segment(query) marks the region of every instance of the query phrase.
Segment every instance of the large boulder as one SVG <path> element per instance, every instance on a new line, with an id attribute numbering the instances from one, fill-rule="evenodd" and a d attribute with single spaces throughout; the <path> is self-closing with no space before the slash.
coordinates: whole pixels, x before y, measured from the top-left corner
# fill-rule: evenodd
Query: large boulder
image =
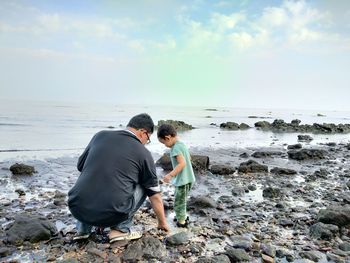
<path id="1" fill-rule="evenodd" d="M 22 214 L 15 217 L 14 223 L 6 232 L 7 242 L 16 245 L 21 245 L 24 241 L 28 241 L 34 243 L 44 240 L 50 239 L 53 235 L 57 233 L 56 227 L 50 221 L 43 217 L 35 215 L 26 214 Z"/>
<path id="2" fill-rule="evenodd" d="M 246 162 L 244 162 L 239 165 L 238 170 L 239 173 L 267 173 L 268 171 L 268 167 L 265 165 L 260 164 L 257 162 L 253 160 L 249 160 Z"/>
<path id="3" fill-rule="evenodd" d="M 128 246 L 124 253 L 122 257 L 124 261 L 129 262 L 137 262 L 141 260 L 165 260 L 167 256 L 167 251 L 165 246 L 162 242 L 157 239 L 153 237 L 144 237 L 129 246 Z"/>
<path id="4" fill-rule="evenodd" d="M 292 150 L 288 151 L 288 156 L 290 159 L 299 160 L 313 160 L 324 159 L 326 156 L 326 152 L 325 150 L 317 149 L 303 149 L 299 150 Z"/>
<path id="5" fill-rule="evenodd" d="M 10 171 L 15 175 L 32 175 L 36 172 L 33 166 L 23 164 L 16 163 L 10 167 Z"/>
<path id="6" fill-rule="evenodd" d="M 239 128 L 239 124 L 235 122 L 225 122 L 227 123 L 222 123 L 220 124 L 220 128 L 228 129 L 233 130 L 238 130 Z"/>
<path id="7" fill-rule="evenodd" d="M 194 128 L 192 125 L 186 124 L 186 123 L 182 121 L 172 120 L 159 120 L 157 125 L 158 127 L 163 124 L 168 124 L 172 125 L 175 129 L 175 130 L 179 131 L 190 130 Z"/>
<path id="8" fill-rule="evenodd" d="M 327 224 L 332 224 L 341 227 L 345 226 L 350 225 L 350 207 L 349 205 L 346 205 L 342 206 L 331 206 L 325 209 L 320 210 L 316 219 L 320 222 Z"/>
<path id="9" fill-rule="evenodd" d="M 208 156 L 196 155 L 191 155 L 191 163 L 194 170 L 199 171 L 208 170 L 209 164 L 209 158 Z M 156 165 L 164 169 L 164 170 L 169 171 L 173 169 L 170 158 L 168 153 L 164 153 L 162 157 L 156 161 Z"/>

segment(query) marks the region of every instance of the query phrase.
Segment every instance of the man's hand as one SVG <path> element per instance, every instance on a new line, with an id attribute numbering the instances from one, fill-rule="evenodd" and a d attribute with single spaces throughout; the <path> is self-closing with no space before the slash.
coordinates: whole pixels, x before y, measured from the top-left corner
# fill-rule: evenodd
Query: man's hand
<path id="1" fill-rule="evenodd" d="M 165 230 L 163 231 L 169 232 L 170 230 L 170 228 L 167 222 L 163 223 L 158 223 L 158 229 Z"/>
<path id="2" fill-rule="evenodd" d="M 171 230 L 170 229 L 167 222 L 165 215 L 164 208 L 161 195 L 160 192 L 149 197 L 150 202 L 157 217 L 158 221 L 158 228 L 167 231 Z"/>

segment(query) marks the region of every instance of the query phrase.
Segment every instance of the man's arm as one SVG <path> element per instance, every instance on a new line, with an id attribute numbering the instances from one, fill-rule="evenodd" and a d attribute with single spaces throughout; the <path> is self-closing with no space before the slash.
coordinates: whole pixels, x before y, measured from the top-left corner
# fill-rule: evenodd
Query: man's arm
<path id="1" fill-rule="evenodd" d="M 158 221 L 158 228 L 167 231 L 171 230 L 170 229 L 166 219 L 165 216 L 164 208 L 162 198 L 160 193 L 156 193 L 149 197 L 152 207 L 157 217 Z"/>

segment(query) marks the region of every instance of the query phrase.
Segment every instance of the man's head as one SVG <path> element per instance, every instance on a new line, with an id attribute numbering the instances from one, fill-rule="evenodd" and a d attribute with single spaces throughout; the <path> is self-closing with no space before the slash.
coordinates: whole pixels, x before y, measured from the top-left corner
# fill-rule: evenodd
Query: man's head
<path id="1" fill-rule="evenodd" d="M 143 114 L 139 114 L 131 118 L 128 124 L 127 123 L 127 128 L 129 128 L 134 129 L 135 133 L 142 143 L 145 144 L 150 142 L 150 137 L 154 130 L 154 123 L 152 119 L 148 114 L 144 113 Z M 144 138 L 143 134 L 144 135 L 146 136 Z"/>
<path id="2" fill-rule="evenodd" d="M 166 124 L 161 124 L 163 125 L 159 126 L 157 133 L 158 140 L 166 146 L 169 147 L 171 147 L 176 143 L 177 139 L 177 133 L 175 129 L 172 125 Z"/>

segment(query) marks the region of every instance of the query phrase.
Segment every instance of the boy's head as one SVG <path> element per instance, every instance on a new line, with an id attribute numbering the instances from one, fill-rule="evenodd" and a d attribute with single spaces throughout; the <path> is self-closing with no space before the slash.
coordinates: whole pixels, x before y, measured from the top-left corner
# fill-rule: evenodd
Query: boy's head
<path id="1" fill-rule="evenodd" d="M 172 147 L 175 143 L 177 139 L 177 133 L 175 129 L 172 125 L 166 124 L 162 124 L 162 125 L 158 127 L 157 135 L 159 142 L 163 143 L 164 145 L 168 147 Z"/>

